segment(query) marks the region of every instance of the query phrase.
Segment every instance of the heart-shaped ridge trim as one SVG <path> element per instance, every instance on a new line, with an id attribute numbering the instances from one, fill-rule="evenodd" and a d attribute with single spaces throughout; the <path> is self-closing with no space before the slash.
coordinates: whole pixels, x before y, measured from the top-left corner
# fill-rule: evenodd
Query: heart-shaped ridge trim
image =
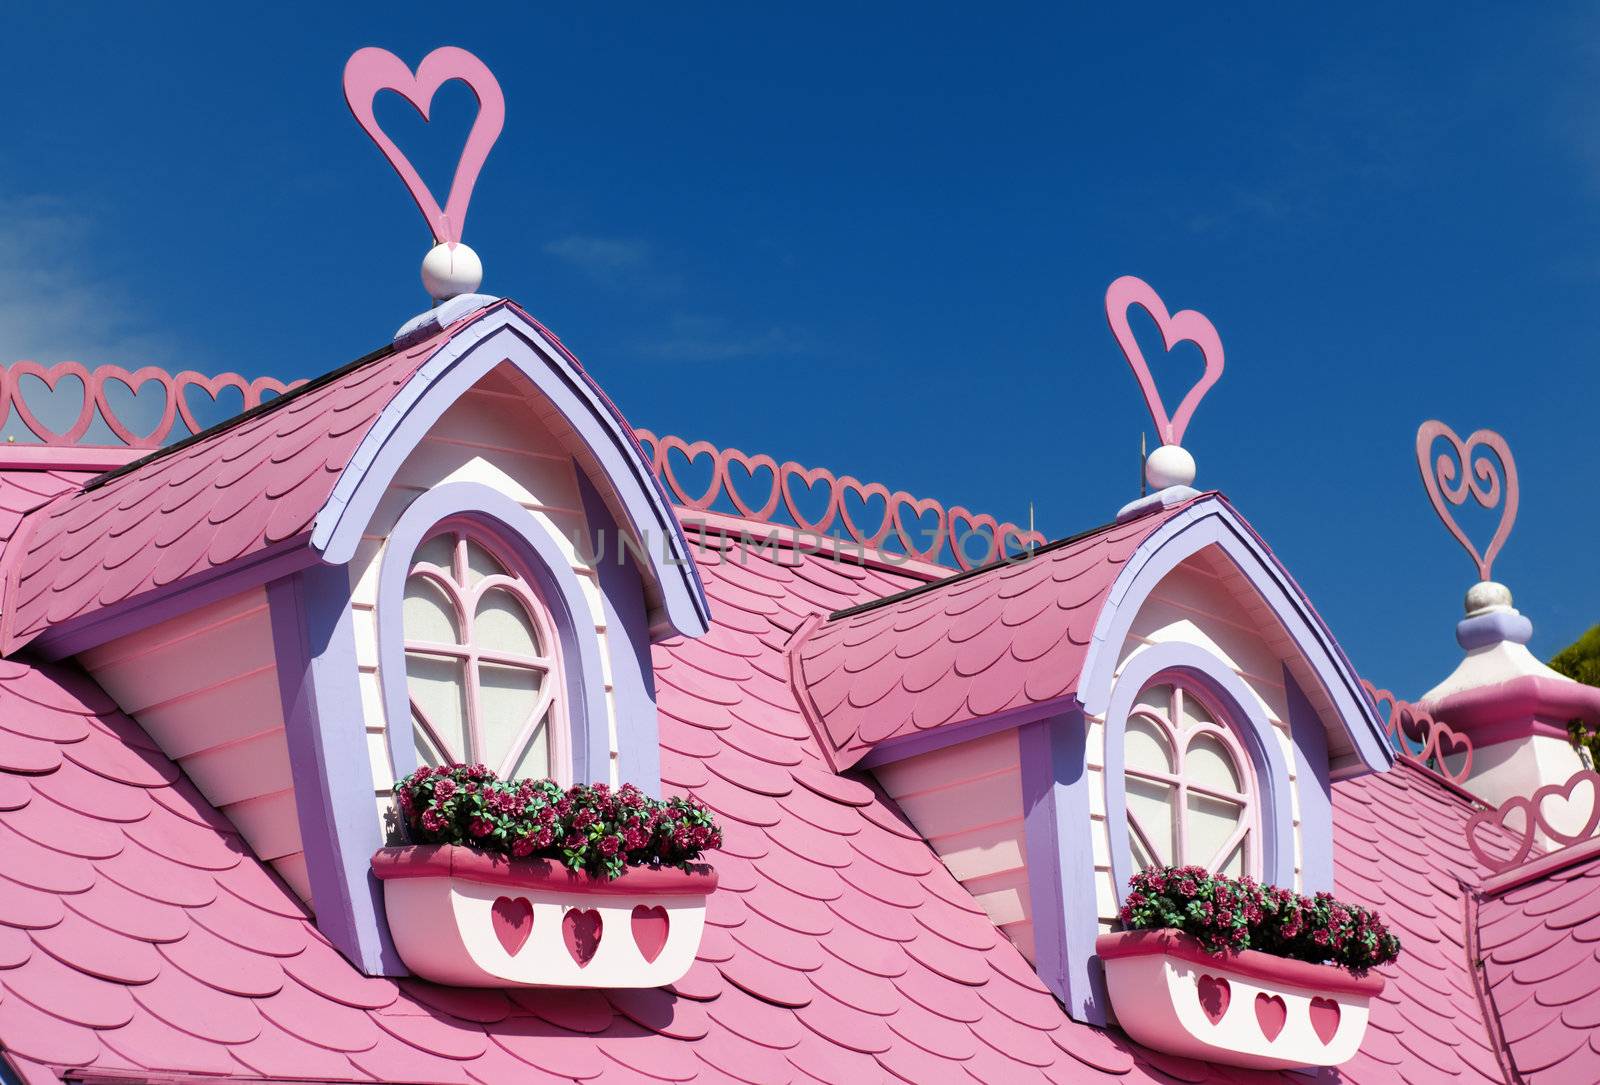
<path id="1" fill-rule="evenodd" d="M 1197 994 L 1200 1005 L 1207 1019 L 1214 1025 L 1219 1023 L 1225 1014 L 1231 1001 L 1231 985 L 1225 977 L 1214 977 L 1210 975 L 1201 975 L 1197 981 Z"/>
<path id="2" fill-rule="evenodd" d="M 637 905 L 633 909 L 631 915 L 632 936 L 646 963 L 653 963 L 660 955 L 666 944 L 670 929 L 669 915 L 665 907 Z"/>
<path id="3" fill-rule="evenodd" d="M 507 954 L 514 957 L 525 945 L 532 933 L 534 913 L 532 905 L 526 898 L 499 896 L 491 907 L 491 924 L 498 941 Z"/>
<path id="4" fill-rule="evenodd" d="M 436 242 L 459 244 L 473 187 L 489 152 L 503 128 L 505 108 L 502 90 L 490 70 L 475 56 L 459 47 L 445 46 L 428 53 L 414 73 L 393 53 L 373 46 L 360 49 L 347 61 L 343 78 L 346 101 L 353 115 L 401 178 L 431 228 Z M 378 124 L 373 107 L 378 91 L 391 90 L 406 98 L 426 123 L 435 93 L 444 83 L 457 78 L 467 84 L 478 100 L 479 108 L 460 155 L 446 202 L 442 209 L 412 163 Z"/>
<path id="5" fill-rule="evenodd" d="M 1315 997 L 1310 1000 L 1309 1015 L 1311 1026 L 1325 1046 L 1331 1043 L 1338 1032 L 1341 1018 L 1341 1006 L 1336 1000 L 1319 997 Z"/>
<path id="6" fill-rule="evenodd" d="M 1497 807 L 1479 811 L 1470 817 L 1466 826 L 1467 843 L 1475 858 L 1488 869 L 1497 872 L 1521 865 L 1532 854 L 1538 834 L 1542 832 L 1558 846 L 1567 846 L 1592 838 L 1600 828 L 1600 773 L 1586 769 L 1576 773 L 1563 783 L 1548 784 L 1525 796 L 1514 796 Z M 1589 811 L 1574 831 L 1571 820 L 1562 817 L 1560 825 L 1553 823 L 1545 806 L 1548 801 L 1572 802 L 1585 784 L 1589 790 Z M 1502 841 L 1493 847 L 1486 847 L 1479 838 L 1480 830 L 1492 824 L 1512 838 L 1509 846 Z M 1521 830 L 1513 829 L 1506 823 L 1512 815 L 1520 815 Z"/>
<path id="7" fill-rule="evenodd" d="M 581 969 L 591 961 L 598 949 L 603 931 L 602 917 L 598 911 L 591 909 L 571 909 L 566 912 L 562 922 L 563 936 L 569 954 Z"/>
<path id="8" fill-rule="evenodd" d="M 1254 1006 L 1256 1018 L 1263 1034 L 1269 1043 L 1273 1041 L 1281 1034 L 1287 1019 L 1287 1005 L 1282 997 L 1262 992 L 1256 995 Z"/>
<path id="9" fill-rule="evenodd" d="M 1419 426 L 1416 443 L 1416 455 L 1424 486 L 1438 517 L 1473 560 L 1481 581 L 1491 580 L 1492 566 L 1513 528 L 1519 501 L 1519 486 L 1515 462 L 1505 438 L 1493 430 L 1476 430 L 1464 441 L 1444 422 L 1430 419 Z M 1500 520 L 1486 550 L 1480 552 L 1455 519 L 1448 506 L 1462 506 L 1469 495 L 1486 511 L 1501 505 Z M 1446 454 L 1432 460 L 1432 448 L 1439 439 L 1447 441 L 1455 459 Z M 1473 450 L 1482 447 L 1496 454 L 1500 467 L 1484 456 L 1472 461 Z"/>
<path id="10" fill-rule="evenodd" d="M 1200 401 L 1221 376 L 1224 368 L 1224 354 L 1219 335 L 1207 317 L 1191 309 L 1170 314 L 1162 300 L 1148 284 L 1135 276 L 1122 276 L 1112 283 L 1106 292 L 1105 305 L 1109 325 L 1137 379 L 1159 436 L 1164 444 L 1181 445 L 1188 424 Z M 1128 309 L 1136 304 L 1145 309 L 1158 326 L 1168 351 L 1181 342 L 1193 342 L 1201 349 L 1205 364 L 1202 375 L 1184 396 L 1175 415 L 1169 417 L 1155 381 L 1129 325 Z"/>

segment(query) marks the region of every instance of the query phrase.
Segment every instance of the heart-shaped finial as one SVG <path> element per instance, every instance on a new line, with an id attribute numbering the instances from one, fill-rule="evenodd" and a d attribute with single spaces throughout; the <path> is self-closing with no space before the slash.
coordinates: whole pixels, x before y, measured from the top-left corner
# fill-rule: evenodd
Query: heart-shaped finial
<path id="1" fill-rule="evenodd" d="M 1519 490 L 1515 461 L 1503 436 L 1489 429 L 1476 430 L 1464 441 L 1444 422 L 1430 419 L 1419 426 L 1416 442 L 1417 462 L 1427 494 L 1439 518 L 1474 561 L 1481 581 L 1490 582 L 1493 563 L 1512 530 L 1518 506 Z M 1501 507 L 1500 521 L 1486 549 L 1480 552 L 1454 518 L 1449 506 L 1463 506 L 1469 494 L 1485 510 Z M 1449 453 L 1432 460 L 1432 449 L 1440 438 L 1449 444 Z M 1493 452 L 1499 464 L 1484 455 L 1472 460 L 1474 450 L 1480 448 Z"/>
<path id="2" fill-rule="evenodd" d="M 1218 332 L 1206 317 L 1192 309 L 1170 314 L 1159 296 L 1146 282 L 1134 276 L 1121 276 L 1108 287 L 1105 300 L 1106 313 L 1112 331 L 1138 381 L 1162 444 L 1181 445 L 1188 423 L 1200 401 L 1221 376 L 1224 366 L 1224 353 Z M 1127 310 L 1137 303 L 1156 321 L 1168 351 L 1181 342 L 1194 342 L 1200 349 L 1204 359 L 1204 372 L 1182 399 L 1175 415 L 1169 416 L 1148 365 L 1130 328 Z"/>
<path id="3" fill-rule="evenodd" d="M 436 243 L 459 245 L 473 187 L 489 152 L 503 128 L 505 109 L 501 88 L 492 73 L 476 56 L 456 46 L 437 47 L 422 60 L 414 74 L 398 57 L 384 49 L 369 46 L 356 51 L 347 62 L 343 78 L 345 97 L 353 115 L 398 173 L 432 230 Z M 465 82 L 477 98 L 480 107 L 461 153 L 445 205 L 441 207 L 411 162 L 379 125 L 373 112 L 377 92 L 390 89 L 405 98 L 427 122 L 434 95 L 445 82 L 455 79 Z"/>

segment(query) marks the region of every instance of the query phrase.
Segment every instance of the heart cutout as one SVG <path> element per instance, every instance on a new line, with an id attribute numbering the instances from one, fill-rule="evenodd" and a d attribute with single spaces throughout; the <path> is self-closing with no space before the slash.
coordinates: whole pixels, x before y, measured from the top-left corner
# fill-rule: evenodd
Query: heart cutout
<path id="1" fill-rule="evenodd" d="M 580 968 L 586 966 L 593 958 L 598 948 L 602 934 L 602 919 L 598 911 L 591 909 L 569 909 L 564 917 L 562 925 L 565 944 L 570 955 Z"/>
<path id="2" fill-rule="evenodd" d="M 1254 1006 L 1257 1021 L 1268 1042 L 1274 1041 L 1282 1031 L 1286 1022 L 1287 1014 L 1286 1004 L 1280 996 L 1257 993 Z"/>
<path id="3" fill-rule="evenodd" d="M 779 476 L 783 505 L 801 531 L 817 534 L 825 533 L 836 515 L 838 504 L 838 485 L 834 475 L 825 468 L 805 468 L 795 462 L 786 462 L 781 466 Z M 823 506 L 816 519 L 809 518 L 800 508 L 803 503 L 808 512 L 820 502 Z M 805 484 L 797 493 L 790 483 L 797 479 Z"/>
<path id="4" fill-rule="evenodd" d="M 722 477 L 717 460 L 717 449 L 707 441 L 697 441 L 689 444 L 676 437 L 668 436 L 659 439 L 657 455 L 662 475 L 680 503 L 700 511 L 709 510 L 715 502 L 721 485 Z M 680 477 L 680 472 L 709 471 L 709 480 L 697 498 Z M 704 456 L 708 462 L 707 468 L 698 467 L 698 462 Z"/>
<path id="5" fill-rule="evenodd" d="M 1340 1004 L 1334 1000 L 1315 996 L 1310 1003 L 1309 1015 L 1312 1028 L 1324 1045 L 1330 1044 L 1338 1031 L 1341 1017 Z"/>
<path id="6" fill-rule="evenodd" d="M 180 386 L 177 402 L 179 415 L 192 432 L 199 433 L 232 417 L 251 407 L 242 378 L 225 374 L 218 378 L 190 380 Z"/>
<path id="7" fill-rule="evenodd" d="M 1537 823 L 1557 844 L 1568 845 L 1589 839 L 1600 826 L 1600 776 L 1591 771 L 1579 771 L 1562 784 L 1546 785 L 1536 790 L 1530 797 Z"/>
<path id="8" fill-rule="evenodd" d="M 492 927 L 499 942 L 507 954 L 514 957 L 523 947 L 531 936 L 533 921 L 533 907 L 527 899 L 501 896 L 496 899 L 491 910 Z"/>
<path id="9" fill-rule="evenodd" d="M 728 499 L 742 517 L 763 522 L 767 521 L 778 506 L 781 496 L 779 490 L 779 470 L 776 461 L 764 454 L 748 455 L 737 449 L 731 448 L 722 452 L 723 472 L 722 478 Z M 766 496 L 759 504 L 753 505 L 746 500 L 746 495 L 758 492 L 763 485 L 766 489 Z M 764 476 L 765 481 L 757 482 L 758 476 Z"/>
<path id="10" fill-rule="evenodd" d="M 935 562 L 945 543 L 946 511 L 936 499 L 928 498 L 919 500 L 902 491 L 898 491 L 890 498 L 896 534 L 908 557 L 927 562 Z M 931 544 L 925 547 L 917 547 L 916 539 L 921 539 Z M 913 515 L 908 525 L 904 513 L 909 509 Z"/>
<path id="11" fill-rule="evenodd" d="M 1208 1020 L 1214 1025 L 1220 1022 L 1227 1010 L 1231 1000 L 1231 986 L 1226 978 L 1202 975 L 1197 982 L 1197 992 L 1200 1005 Z"/>
<path id="12" fill-rule="evenodd" d="M 119 367 L 105 366 L 95 371 L 95 395 L 103 421 L 119 440 L 132 447 L 157 447 L 168 436 L 176 416 L 176 407 L 173 378 L 157 367 L 144 367 L 131 374 Z"/>
<path id="13" fill-rule="evenodd" d="M 1417 461 L 1429 499 L 1442 522 L 1475 562 L 1480 580 L 1490 581 L 1493 563 L 1509 535 L 1518 509 L 1519 487 L 1515 462 L 1503 436 L 1485 428 L 1473 432 L 1464 442 L 1449 426 L 1438 420 L 1428 420 L 1418 428 L 1416 447 Z M 1500 520 L 1486 549 L 1480 552 L 1454 517 L 1448 506 L 1463 506 L 1469 494 L 1486 511 L 1501 506 Z M 1431 460 L 1433 445 L 1441 439 L 1448 443 L 1450 454 Z M 1491 450 L 1499 462 L 1499 470 L 1489 458 L 1471 459 L 1475 448 Z"/>
<path id="14" fill-rule="evenodd" d="M 432 50 L 418 66 L 414 75 L 396 55 L 375 47 L 362 48 L 348 59 L 343 78 L 346 101 L 353 115 L 399 175 L 430 226 L 437 242 L 459 244 L 472 191 L 488 154 L 503 128 L 505 107 L 502 91 L 495 77 L 479 59 L 460 48 L 449 46 Z M 378 92 L 386 89 L 402 95 L 427 122 L 434 95 L 445 82 L 455 79 L 465 82 L 478 100 L 479 108 L 460 155 L 446 203 L 442 209 L 412 163 L 377 123 L 373 103 Z"/>
<path id="15" fill-rule="evenodd" d="M 1480 863 L 1491 870 L 1498 871 L 1522 863 L 1532 851 L 1535 840 L 1536 826 L 1531 805 L 1526 797 L 1516 796 L 1497 807 L 1478 811 L 1467 821 L 1466 836 L 1470 851 Z M 1509 837 L 1509 841 L 1480 835 L 1485 825 L 1493 825 Z M 1520 828 L 1512 828 L 1512 820 L 1521 820 Z"/>
<path id="16" fill-rule="evenodd" d="M 869 548 L 878 549 L 893 529 L 893 523 L 889 511 L 891 492 L 880 483 L 863 483 L 851 475 L 838 479 L 839 513 L 845 528 L 854 540 Z M 870 532 L 861 525 L 876 523 L 876 528 Z"/>
<path id="17" fill-rule="evenodd" d="M 1170 315 L 1160 297 L 1148 284 L 1134 276 L 1123 276 L 1114 281 L 1107 290 L 1105 306 L 1110 327 L 1139 383 L 1158 434 L 1164 444 L 1181 445 L 1189 421 L 1203 397 L 1223 374 L 1224 354 L 1218 333 L 1206 316 L 1192 310 L 1184 310 Z M 1135 304 L 1146 310 L 1158 326 L 1168 353 L 1180 342 L 1194 342 L 1200 349 L 1204 359 L 1204 371 L 1182 400 L 1175 415 L 1169 417 L 1153 377 L 1129 325 L 1128 309 Z"/>
<path id="18" fill-rule="evenodd" d="M 95 399 L 91 388 L 93 381 L 88 369 L 76 362 L 63 362 L 47 368 L 23 359 L 8 366 L 11 404 L 23 426 L 43 442 L 52 445 L 73 445 L 82 438 L 94 421 Z M 73 386 L 78 389 L 76 404 L 71 404 Z"/>
<path id="19" fill-rule="evenodd" d="M 669 915 L 663 906 L 648 907 L 640 905 L 633 908 L 631 916 L 632 933 L 636 944 L 647 963 L 653 963 L 660 955 L 665 946 L 669 932 Z"/>

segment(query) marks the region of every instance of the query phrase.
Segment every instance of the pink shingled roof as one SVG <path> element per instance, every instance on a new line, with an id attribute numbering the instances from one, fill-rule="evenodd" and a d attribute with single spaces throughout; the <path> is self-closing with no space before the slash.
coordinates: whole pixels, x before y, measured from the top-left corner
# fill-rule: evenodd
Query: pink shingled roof
<path id="1" fill-rule="evenodd" d="M 402 384 L 460 327 L 482 315 L 480 311 L 420 343 L 347 370 L 328 381 L 289 396 L 288 400 L 159 456 L 95 488 L 66 491 L 27 516 L 0 564 L 4 571 L 3 649 L 8 654 L 46 629 L 305 535 L 356 447 Z"/>
<path id="2" fill-rule="evenodd" d="M 1480 943 L 1491 1000 L 1516 1069 L 1528 1085 L 1593 1085 L 1600 1080 L 1600 858 L 1591 846 L 1571 849 L 1577 861 L 1533 881 L 1485 897 L 1479 908 Z"/>
<path id="3" fill-rule="evenodd" d="M 9 541 L 21 523 L 24 515 L 62 493 L 79 488 L 86 481 L 99 472 L 89 471 L 36 470 L 19 469 L 15 470 L 0 470 L 0 544 Z"/>
<path id="4" fill-rule="evenodd" d="M 451 990 L 420 982 L 363 979 L 322 939 L 296 902 L 152 742 L 77 670 L 0 661 L 0 1044 L 34 1085 L 57 1078 L 64 1067 L 340 1081 L 505 1082 L 908 1083 L 1299 1082 L 1304 1078 L 1237 1071 L 1163 1056 L 1069 1020 L 1020 956 L 866 775 L 831 773 L 791 691 L 785 647 L 808 618 L 906 588 L 910 579 L 806 553 L 696 548 L 717 621 L 704 639 L 671 641 L 655 648 L 665 781 L 713 806 L 727 830 L 699 962 L 673 990 L 591 992 Z M 1434 775 L 1404 764 L 1387 775 L 1336 786 L 1342 892 L 1382 906 L 1408 939 L 1362 1053 L 1341 1078 L 1358 1085 L 1497 1080 L 1470 992 L 1458 880 L 1475 876 L 1462 839 L 1469 803 Z"/>
<path id="5" fill-rule="evenodd" d="M 851 766 L 881 743 L 1062 698 L 1074 692 L 1101 607 L 1127 559 L 1146 538 L 1190 503 L 1184 503 L 1047 547 L 1028 560 L 998 565 L 931 585 L 905 597 L 817 624 L 796 651 L 798 684 L 803 685 L 808 713 L 828 740 L 833 763 L 840 768 Z"/>

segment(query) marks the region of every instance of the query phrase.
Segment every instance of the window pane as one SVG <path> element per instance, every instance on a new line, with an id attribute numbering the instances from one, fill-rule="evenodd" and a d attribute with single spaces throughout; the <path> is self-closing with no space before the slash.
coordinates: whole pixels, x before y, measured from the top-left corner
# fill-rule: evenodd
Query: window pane
<path id="1" fill-rule="evenodd" d="M 1233 755 L 1214 734 L 1202 734 L 1193 739 L 1187 751 L 1185 776 L 1190 783 L 1213 789 L 1237 792 L 1242 792 L 1241 778 Z"/>
<path id="2" fill-rule="evenodd" d="M 1248 839 L 1248 833 L 1245 838 L 1216 869 L 1221 873 L 1236 877 L 1243 876 L 1246 872 L 1246 848 Z"/>
<path id="3" fill-rule="evenodd" d="M 420 576 L 411 576 L 406 582 L 403 609 L 404 635 L 407 641 L 420 641 L 449 644 L 459 644 L 461 640 L 455 608 L 442 590 L 435 584 Z"/>
<path id="4" fill-rule="evenodd" d="M 502 575 L 507 571 L 497 560 L 482 547 L 475 543 L 467 542 L 467 584 L 472 587 L 485 576 Z"/>
<path id="5" fill-rule="evenodd" d="M 1242 811 L 1239 804 L 1190 792 L 1186 825 L 1187 847 L 1182 861 L 1212 867 L 1219 859 L 1221 850 L 1238 827 Z"/>
<path id="6" fill-rule="evenodd" d="M 463 663 L 458 660 L 407 653 L 408 692 L 416 708 L 433 728 L 445 747 L 441 752 L 454 761 L 467 761 L 466 721 L 467 717 Z"/>
<path id="7" fill-rule="evenodd" d="M 1151 720 L 1139 717 L 1129 717 L 1125 732 L 1125 762 L 1127 770 L 1135 772 L 1173 774 L 1173 757 L 1170 741 L 1163 729 Z"/>
<path id="8" fill-rule="evenodd" d="M 1125 792 L 1128 814 L 1135 819 L 1148 838 L 1155 854 L 1149 857 L 1154 862 L 1164 864 L 1173 862 L 1173 806 L 1175 799 L 1175 790 L 1171 785 L 1129 776 L 1126 781 Z"/>
<path id="9" fill-rule="evenodd" d="M 483 761 L 496 771 L 512 753 L 512 745 L 522 733 L 538 703 L 543 677 L 541 672 L 527 668 L 505 667 L 484 664 L 479 667 L 478 705 L 480 714 L 479 724 L 484 744 Z M 546 758 L 546 768 L 539 775 L 548 775 Z"/>
<path id="10" fill-rule="evenodd" d="M 1158 685 L 1149 687 L 1139 694 L 1135 702 L 1135 708 L 1142 706 L 1152 709 L 1155 714 L 1163 718 L 1170 718 L 1171 714 L 1172 697 L 1173 687 L 1169 685 Z"/>
<path id="11" fill-rule="evenodd" d="M 413 559 L 413 564 L 426 563 L 439 567 L 448 575 L 452 575 L 453 554 L 456 538 L 453 534 L 446 533 L 432 537 L 419 547 Z"/>
<path id="12" fill-rule="evenodd" d="M 1184 689 L 1182 699 L 1182 718 L 1181 725 L 1185 730 L 1197 723 L 1215 723 L 1214 719 L 1200 699 Z"/>
<path id="13" fill-rule="evenodd" d="M 421 727 L 414 723 L 412 730 L 419 764 L 437 767 L 450 763 L 451 759 L 440 752 Z"/>
<path id="14" fill-rule="evenodd" d="M 537 656 L 541 654 L 541 647 L 531 621 L 521 601 L 506 590 L 495 589 L 485 593 L 478 605 L 475 627 L 476 646 L 481 650 L 489 650 L 525 656 Z"/>
<path id="15" fill-rule="evenodd" d="M 548 713 L 546 719 L 541 721 L 532 740 L 525 749 L 521 758 L 513 768 L 508 778 L 517 779 L 528 778 L 541 779 L 554 776 L 550 762 Z"/>

